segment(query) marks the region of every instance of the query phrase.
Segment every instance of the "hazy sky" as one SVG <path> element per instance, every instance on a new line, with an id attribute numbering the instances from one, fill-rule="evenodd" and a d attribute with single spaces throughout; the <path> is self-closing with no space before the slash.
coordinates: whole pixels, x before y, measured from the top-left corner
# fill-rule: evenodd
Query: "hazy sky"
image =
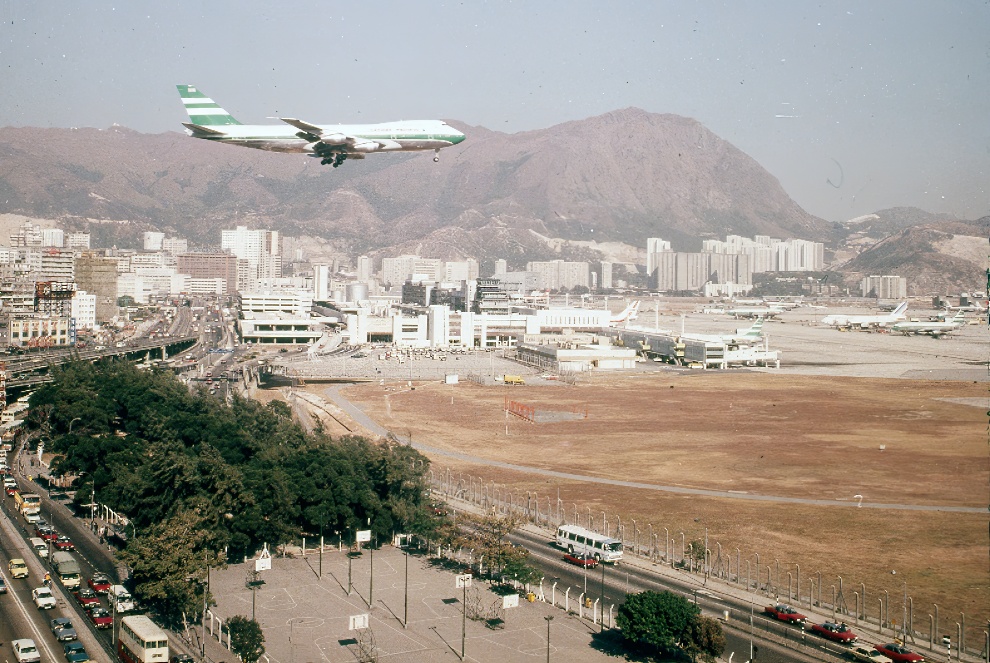
<path id="1" fill-rule="evenodd" d="M 284 2 L 280 1 L 138 2 L 39 2 L 0 0 L 0 126 L 109 127 L 113 122 L 144 132 L 179 131 L 186 117 L 173 85 L 194 83 L 243 122 L 260 123 L 277 113 L 323 123 L 445 118 L 509 133 L 541 128 L 630 106 L 693 117 L 761 163 L 807 211 L 830 220 L 842 220 L 891 206 L 907 205 L 972 219 L 990 213 L 990 2 L 941 0 L 654 2 L 583 1 L 477 2 Z"/>

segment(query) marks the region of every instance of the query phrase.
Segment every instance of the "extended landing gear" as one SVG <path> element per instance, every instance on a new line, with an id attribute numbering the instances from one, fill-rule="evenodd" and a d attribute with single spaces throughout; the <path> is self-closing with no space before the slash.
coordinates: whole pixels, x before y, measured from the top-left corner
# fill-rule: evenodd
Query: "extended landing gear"
<path id="1" fill-rule="evenodd" d="M 329 165 L 332 163 L 333 168 L 338 168 L 347 158 L 347 154 L 343 153 L 336 153 L 327 156 L 321 159 L 321 165 Z"/>
<path id="2" fill-rule="evenodd" d="M 435 155 L 433 159 L 434 162 L 439 162 L 440 160 L 439 153 L 439 149 L 436 149 L 435 151 Z"/>

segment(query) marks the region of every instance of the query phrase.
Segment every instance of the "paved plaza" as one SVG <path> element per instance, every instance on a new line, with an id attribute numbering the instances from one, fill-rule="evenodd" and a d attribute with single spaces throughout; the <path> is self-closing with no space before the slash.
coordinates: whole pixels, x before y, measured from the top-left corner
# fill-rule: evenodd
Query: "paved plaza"
<path id="1" fill-rule="evenodd" d="M 387 545 L 374 552 L 374 587 L 370 581 L 371 554 L 367 551 L 352 561 L 353 592 L 348 596 L 348 556 L 334 548 L 323 554 L 323 579 L 319 579 L 319 552 L 308 551 L 306 557 L 273 557 L 271 570 L 260 573 L 265 584 L 256 591 L 254 610 L 266 638 L 267 655 L 272 663 L 347 662 L 362 660 L 362 644 L 367 652 L 372 639 L 378 660 L 398 663 L 460 659 L 462 626 L 462 590 L 455 587 L 457 571 L 435 567 L 423 554 L 408 556 L 408 628 L 403 628 L 405 589 L 405 556 L 402 551 Z M 588 662 L 607 661 L 613 658 L 595 648 L 592 638 L 598 627 L 538 600 L 530 604 L 523 595 L 517 608 L 504 609 L 502 626 L 493 629 L 484 620 L 466 620 L 466 660 L 496 663 L 507 661 L 546 661 L 547 652 L 547 615 L 555 617 L 551 623 L 551 661 Z M 245 585 L 255 561 L 212 572 L 211 587 L 217 602 L 214 612 L 224 620 L 239 614 L 250 618 L 252 611 L 252 591 Z M 468 593 L 469 614 L 475 607 L 486 611 L 502 599 L 489 591 L 486 583 L 475 581 Z M 368 631 L 349 631 L 350 616 L 369 614 Z M 366 601 L 372 591 L 372 607 Z"/>

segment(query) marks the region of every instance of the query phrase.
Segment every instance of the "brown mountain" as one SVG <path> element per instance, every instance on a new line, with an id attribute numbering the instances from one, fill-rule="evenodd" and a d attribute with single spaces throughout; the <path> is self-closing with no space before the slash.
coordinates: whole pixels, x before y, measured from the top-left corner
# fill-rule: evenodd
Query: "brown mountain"
<path id="1" fill-rule="evenodd" d="M 141 231 L 155 228 L 184 235 L 201 244 L 217 245 L 220 231 L 237 223 L 283 230 L 288 235 L 323 237 L 340 250 L 354 252 L 414 250 L 439 257 L 507 258 L 515 265 L 530 259 L 557 257 L 600 257 L 603 241 L 643 247 L 648 236 L 672 239 L 676 250 L 697 250 L 702 238 L 733 234 L 826 239 L 832 227 L 798 207 L 758 163 L 690 118 L 626 109 L 537 131 L 508 134 L 463 125 L 468 141 L 443 151 L 438 165 L 422 154 L 376 155 L 332 170 L 303 155 L 281 155 L 206 143 L 178 133 L 147 135 L 116 126 L 105 130 L 0 128 L 0 211 L 61 220 L 72 226 L 89 225 L 100 241 L 134 246 Z M 124 224 L 93 224 L 92 220 L 127 220 Z"/>
<path id="2" fill-rule="evenodd" d="M 963 221 L 942 217 L 930 222 L 913 225 L 878 240 L 869 239 L 862 250 L 852 258 L 833 267 L 845 274 L 848 282 L 852 285 L 865 275 L 895 275 L 908 277 L 908 294 L 917 295 L 944 294 L 985 290 L 986 284 L 987 237 L 990 232 L 990 215 L 974 221 Z M 877 212 L 874 222 L 884 233 L 899 218 L 903 224 L 910 218 L 922 218 L 926 213 L 916 210 L 910 214 L 887 215 L 885 211 Z"/>

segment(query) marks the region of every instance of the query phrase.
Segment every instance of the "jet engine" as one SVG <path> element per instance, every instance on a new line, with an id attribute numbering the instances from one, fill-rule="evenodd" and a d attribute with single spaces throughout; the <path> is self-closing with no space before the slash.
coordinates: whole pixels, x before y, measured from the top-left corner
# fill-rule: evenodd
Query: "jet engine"
<path id="1" fill-rule="evenodd" d="M 343 144 L 347 142 L 347 138 L 344 134 L 340 133 L 332 133 L 330 134 L 323 134 L 321 137 L 321 142 L 331 145 L 339 145 Z"/>

